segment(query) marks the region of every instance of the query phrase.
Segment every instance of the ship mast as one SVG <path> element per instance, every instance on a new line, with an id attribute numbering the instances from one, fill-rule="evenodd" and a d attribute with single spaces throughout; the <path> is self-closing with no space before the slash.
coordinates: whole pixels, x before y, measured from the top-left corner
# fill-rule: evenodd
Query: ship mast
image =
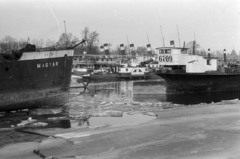
<path id="1" fill-rule="evenodd" d="M 66 25 L 64 20 L 64 22 L 65 34 L 66 36 Z"/>
<path id="2" fill-rule="evenodd" d="M 165 47 L 163 34 L 162 31 L 162 26 L 160 26 L 161 30 L 161 34 L 163 41 L 163 47 Z"/>
<path id="3" fill-rule="evenodd" d="M 67 44 L 68 38 L 66 32 L 66 25 L 64 20 L 64 22 L 65 34 L 65 43 L 67 48 Z"/>
<path id="4" fill-rule="evenodd" d="M 194 35 L 193 48 L 193 55 L 195 55 L 195 33 L 194 31 Z"/>
<path id="5" fill-rule="evenodd" d="M 180 37 L 179 34 L 178 25 L 176 25 L 177 27 L 178 37 L 179 43 L 179 47 L 181 47 Z"/>
<path id="6" fill-rule="evenodd" d="M 164 39 L 162 31 L 162 26 L 160 26 L 162 39 L 163 41 L 163 50 L 161 50 L 159 50 L 160 55 L 162 51 L 164 52 L 162 53 L 166 53 L 164 51 L 165 44 L 164 43 Z"/>
<path id="7" fill-rule="evenodd" d="M 127 44 L 128 56 L 130 57 L 129 42 L 127 34 L 126 36 L 127 40 Z"/>
<path id="8" fill-rule="evenodd" d="M 149 37 L 147 32 L 148 43 L 150 44 L 150 42 Z"/>

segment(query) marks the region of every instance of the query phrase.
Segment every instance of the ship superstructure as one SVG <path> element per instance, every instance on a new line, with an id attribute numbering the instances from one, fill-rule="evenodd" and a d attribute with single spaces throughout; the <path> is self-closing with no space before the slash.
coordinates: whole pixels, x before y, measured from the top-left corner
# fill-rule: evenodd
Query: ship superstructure
<path id="1" fill-rule="evenodd" d="M 193 54 L 188 54 L 187 51 L 188 48 L 174 47 L 161 47 L 156 49 L 159 49 L 158 63 L 160 67 L 156 74 L 166 80 L 167 93 L 193 93 L 204 92 L 221 91 L 240 90 L 240 66 L 236 63 L 226 63 L 226 55 L 223 62 L 221 62 L 216 58 L 211 57 L 209 52 L 206 57 L 202 56 Z"/>

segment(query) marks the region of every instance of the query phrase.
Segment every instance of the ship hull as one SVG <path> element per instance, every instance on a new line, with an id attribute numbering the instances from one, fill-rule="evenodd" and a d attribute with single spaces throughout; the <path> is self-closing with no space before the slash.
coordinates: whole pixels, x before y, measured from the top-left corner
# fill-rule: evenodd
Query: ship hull
<path id="1" fill-rule="evenodd" d="M 71 78 L 71 70 L 73 58 L 72 56 L 67 56 L 65 53 L 65 56 L 53 58 L 34 59 L 35 57 L 31 59 L 27 59 L 20 61 L 6 61 L 0 62 L 0 111 L 4 111 L 29 108 L 28 109 L 37 107 L 54 106 L 64 105 L 68 101 L 69 95 L 69 89 Z"/>
<path id="2" fill-rule="evenodd" d="M 169 94 L 194 93 L 208 92 L 229 91 L 240 90 L 240 74 L 218 74 L 192 73 L 157 73 L 157 75 L 163 78 L 166 82 L 166 93 Z"/>
<path id="3" fill-rule="evenodd" d="M 37 90 L 33 90 L 17 92 L 7 93 L 2 93 L 0 94 L 1 102 L 0 111 L 16 110 L 23 109 L 29 109 L 41 107 L 56 106 L 61 106 L 68 102 L 69 96 L 69 90 L 62 91 L 60 87 L 56 87 L 58 88 L 52 88 Z"/>

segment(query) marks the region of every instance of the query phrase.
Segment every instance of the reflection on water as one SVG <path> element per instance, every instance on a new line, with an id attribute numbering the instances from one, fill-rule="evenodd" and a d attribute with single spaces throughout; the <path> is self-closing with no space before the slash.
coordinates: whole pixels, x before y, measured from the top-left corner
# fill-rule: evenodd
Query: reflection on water
<path id="1" fill-rule="evenodd" d="M 71 92 L 72 96 L 69 105 L 70 116 L 77 118 L 81 120 L 74 121 L 70 121 L 73 127 L 78 126 L 87 127 L 85 126 L 108 125 L 122 125 L 125 123 L 135 123 L 133 118 L 128 118 L 128 115 L 121 117 L 114 118 L 110 117 L 91 117 L 87 120 L 80 119 L 85 115 L 88 115 L 94 113 L 101 113 L 107 110 L 119 110 L 125 112 L 141 112 L 138 114 L 142 117 L 136 117 L 137 120 L 143 119 L 146 120 L 141 113 L 146 112 L 153 112 L 171 108 L 173 104 L 188 105 L 206 103 L 219 102 L 223 100 L 230 100 L 234 99 L 239 98 L 240 92 L 220 92 L 212 93 L 190 94 L 166 94 L 166 88 L 162 80 L 147 81 L 143 80 L 144 81 L 124 81 L 101 83 L 91 83 L 88 88 L 88 92 L 77 96 L 79 89 L 72 89 Z"/>
<path id="2" fill-rule="evenodd" d="M 176 104 L 185 104 L 183 105 L 195 104 L 206 103 L 219 102 L 223 100 L 230 100 L 240 98 L 240 91 L 216 92 L 207 93 L 185 94 L 166 94 L 166 88 L 164 84 L 164 81 L 160 80 L 155 80 L 153 81 L 123 81 L 107 83 L 95 83 L 91 84 L 88 88 L 88 93 L 86 93 L 81 96 L 73 97 L 72 100 L 75 101 L 81 101 L 83 105 L 92 106 L 93 110 L 95 108 L 97 109 L 101 107 L 101 102 L 111 102 L 115 103 L 122 102 L 126 103 L 135 102 L 162 102 L 162 103 L 166 102 L 170 102 Z M 77 89 L 71 90 L 74 95 L 74 91 L 77 93 L 79 91 Z M 108 105 L 111 106 L 111 104 Z"/>
<path id="3" fill-rule="evenodd" d="M 133 87 L 135 91 L 134 90 L 133 100 L 143 102 L 147 101 L 164 102 L 170 102 L 176 104 L 185 104 L 183 105 L 196 104 L 205 103 L 220 102 L 223 100 L 228 100 L 239 99 L 240 97 L 240 91 L 232 91 L 220 92 L 216 92 L 206 93 L 208 92 L 203 93 L 185 94 L 166 94 L 166 88 L 163 81 L 156 81 L 152 82 L 148 81 L 149 82 L 135 82 Z"/>
<path id="4" fill-rule="evenodd" d="M 109 125 L 114 126 L 114 125 L 135 124 L 138 120 L 138 123 L 154 119 L 154 112 L 171 108 L 168 104 L 192 105 L 193 104 L 219 102 L 223 100 L 230 100 L 240 98 L 240 91 L 191 94 L 185 94 L 167 95 L 165 86 L 163 81 L 159 80 L 151 81 L 124 81 L 101 83 L 91 83 L 85 93 L 79 94 L 82 88 L 73 88 L 70 93 L 71 95 L 69 102 L 61 112 L 57 109 L 52 108 L 48 111 L 43 109 L 39 112 L 30 112 L 25 111 L 12 113 L 0 113 L 0 128 L 14 128 L 19 127 L 44 128 L 54 128 L 58 127 L 62 128 L 95 126 L 100 125 Z M 106 117 L 93 117 L 93 114 L 103 114 L 108 111 L 113 111 L 120 112 L 123 116 L 113 117 L 111 113 Z M 53 113 L 48 114 L 49 111 Z M 59 111 L 61 113 L 55 113 Z M 148 116 L 144 115 L 148 113 Z M 135 115 L 128 115 L 133 114 Z"/>

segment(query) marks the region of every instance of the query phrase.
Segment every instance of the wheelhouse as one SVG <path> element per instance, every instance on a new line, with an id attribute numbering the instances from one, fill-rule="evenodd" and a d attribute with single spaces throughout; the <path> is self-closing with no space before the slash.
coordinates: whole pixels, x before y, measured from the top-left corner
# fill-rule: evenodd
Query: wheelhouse
<path id="1" fill-rule="evenodd" d="M 172 72 L 177 73 L 177 72 L 182 73 L 203 73 L 207 71 L 217 71 L 217 59 L 212 58 L 208 57 L 207 58 L 199 55 L 188 54 L 187 52 L 188 48 L 174 47 L 158 47 L 160 48 L 155 48 L 159 51 L 158 58 L 158 65 L 159 63 L 161 69 Z"/>

